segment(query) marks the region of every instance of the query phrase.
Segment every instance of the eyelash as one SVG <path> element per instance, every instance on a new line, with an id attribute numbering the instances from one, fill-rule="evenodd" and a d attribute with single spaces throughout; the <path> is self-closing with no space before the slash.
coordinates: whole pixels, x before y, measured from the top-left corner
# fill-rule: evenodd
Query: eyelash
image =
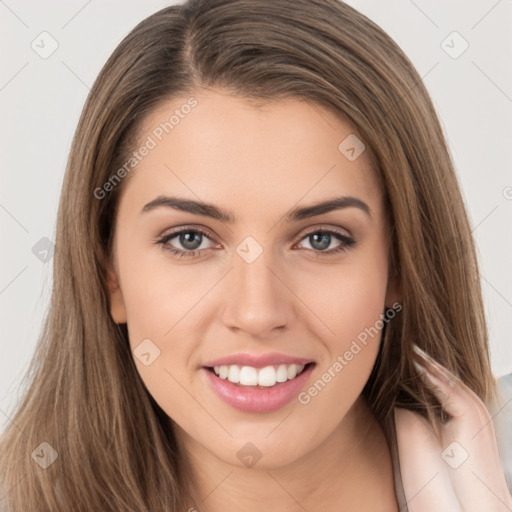
<path id="1" fill-rule="evenodd" d="M 168 241 L 183 233 L 198 233 L 210 239 L 210 234 L 199 228 L 184 228 L 167 234 L 155 241 L 155 243 L 161 245 L 162 249 L 170 252 L 179 259 L 184 258 L 192 258 L 197 256 L 204 251 L 209 249 L 183 250 L 173 248 L 167 244 Z M 315 257 L 331 256 L 343 252 L 347 251 L 355 245 L 356 241 L 353 239 L 335 230 L 329 229 L 324 229 L 316 228 L 305 233 L 297 242 L 300 242 L 312 234 L 320 233 L 335 236 L 340 242 L 344 242 L 335 249 L 331 249 L 330 251 L 322 251 L 311 249 L 307 249 L 314 252 Z"/>

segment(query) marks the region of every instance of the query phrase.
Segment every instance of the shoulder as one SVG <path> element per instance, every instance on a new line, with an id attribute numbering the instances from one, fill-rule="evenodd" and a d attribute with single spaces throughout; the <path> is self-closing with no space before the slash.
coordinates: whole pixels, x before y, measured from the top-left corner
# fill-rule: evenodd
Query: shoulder
<path id="1" fill-rule="evenodd" d="M 512 495 L 512 372 L 495 379 L 497 382 L 497 401 L 491 404 L 487 404 L 492 417 L 493 421 L 501 463 L 503 468 L 509 489 Z"/>

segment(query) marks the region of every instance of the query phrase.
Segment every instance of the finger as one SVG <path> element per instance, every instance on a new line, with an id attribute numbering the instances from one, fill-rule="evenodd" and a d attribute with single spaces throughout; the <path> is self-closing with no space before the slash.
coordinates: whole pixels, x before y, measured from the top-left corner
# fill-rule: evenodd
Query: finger
<path id="1" fill-rule="evenodd" d="M 459 442 L 467 452 L 475 445 L 477 451 L 483 441 L 486 441 L 485 449 L 490 449 L 489 443 L 496 440 L 491 416 L 486 408 L 482 411 L 478 403 L 466 389 L 467 387 L 461 382 L 452 384 L 451 375 L 447 377 L 436 371 L 430 363 L 422 367 L 417 367 L 421 378 L 437 397 L 443 408 L 451 417 L 448 421 L 443 423 L 437 421 L 433 427 L 444 447 L 454 442 Z"/>
<path id="2" fill-rule="evenodd" d="M 426 378 L 426 382 L 432 390 L 450 416 L 457 418 L 458 417 L 469 416 L 472 422 L 480 429 L 490 420 L 490 415 L 488 409 L 480 398 L 454 374 L 415 345 L 413 345 L 413 349 L 420 358 L 417 362 L 427 371 Z"/>

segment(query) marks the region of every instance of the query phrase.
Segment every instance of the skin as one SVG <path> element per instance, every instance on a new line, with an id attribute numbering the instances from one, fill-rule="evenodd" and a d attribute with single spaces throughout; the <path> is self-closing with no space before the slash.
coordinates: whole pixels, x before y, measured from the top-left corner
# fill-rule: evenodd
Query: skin
<path id="1" fill-rule="evenodd" d="M 456 376 L 414 344 L 417 355 L 416 362 L 420 376 L 437 397 L 450 418 L 445 424 L 438 420 L 432 425 L 419 415 L 408 410 L 395 408 L 395 422 L 402 480 L 409 512 L 429 512 L 434 509 L 439 511 L 454 512 L 506 512 L 512 510 L 512 499 L 501 465 L 493 419 L 483 401 Z"/>
<path id="2" fill-rule="evenodd" d="M 317 380 L 348 349 L 359 334 L 379 320 L 386 307 L 399 300 L 396 282 L 388 280 L 389 238 L 383 207 L 382 193 L 365 152 L 351 162 L 337 148 L 353 130 L 348 123 L 319 106 L 293 99 L 279 100 L 257 109 L 248 101 L 217 89 L 194 93 L 199 104 L 135 167 L 122 192 L 116 221 L 112 265 L 108 274 L 112 318 L 118 323 L 127 322 L 132 350 L 149 337 L 161 353 L 148 367 L 135 357 L 136 368 L 148 390 L 169 417 L 178 441 L 194 473 L 193 495 L 195 507 L 202 511 L 222 511 L 231 503 L 244 510 L 339 510 L 340 502 L 350 511 L 397 511 L 390 453 L 383 432 L 361 395 L 377 356 L 381 335 L 370 337 L 366 346 L 306 405 L 293 400 L 277 411 L 257 414 L 239 411 L 224 403 L 208 385 L 201 368 L 204 362 L 239 351 L 258 355 L 272 351 L 309 358 L 317 363 L 305 389 Z M 141 214 L 143 206 L 162 194 L 209 202 L 234 213 L 239 220 L 231 225 L 218 220 L 165 207 Z M 202 255 L 179 259 L 154 241 L 179 227 L 202 228 L 211 234 L 201 241 Z M 282 219 L 289 210 L 344 195 L 356 196 L 370 206 L 371 216 L 352 206 L 289 224 Z M 335 229 L 357 241 L 345 252 L 325 256 L 306 230 Z M 170 100 L 149 114 L 140 133 L 142 141 L 189 98 L 183 97 Z M 249 235 L 264 249 L 262 254 L 250 264 L 238 255 L 236 248 Z M 255 467 L 247 468 L 236 455 L 247 442 L 253 443 L 262 455 Z M 177 235 L 167 244 L 186 251 Z M 343 243 L 332 235 L 327 251 Z"/>

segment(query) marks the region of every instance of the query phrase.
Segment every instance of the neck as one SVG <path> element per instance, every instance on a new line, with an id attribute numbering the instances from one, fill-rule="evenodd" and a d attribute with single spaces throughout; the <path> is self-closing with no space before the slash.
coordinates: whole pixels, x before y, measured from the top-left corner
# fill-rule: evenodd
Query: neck
<path id="1" fill-rule="evenodd" d="M 333 511 L 345 510 L 398 512 L 395 492 L 391 454 L 384 432 L 361 395 L 332 434 L 313 450 L 302 457 L 282 467 L 269 469 L 236 467 L 226 463 L 197 443 L 175 424 L 173 428 L 182 453 L 187 453 L 186 465 L 192 481 L 188 491 L 191 501 L 191 508 L 201 512 L 223 512 L 232 505 L 247 512 L 278 509 L 283 512 L 295 512 L 300 509 Z"/>

